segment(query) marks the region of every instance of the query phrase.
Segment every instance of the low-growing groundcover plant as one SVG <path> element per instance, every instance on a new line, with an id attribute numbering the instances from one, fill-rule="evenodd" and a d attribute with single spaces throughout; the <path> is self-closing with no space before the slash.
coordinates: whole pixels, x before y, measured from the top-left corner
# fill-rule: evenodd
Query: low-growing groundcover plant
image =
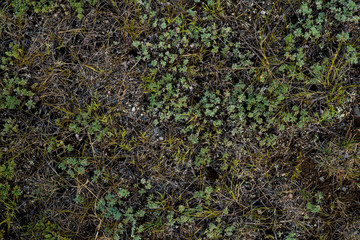
<path id="1" fill-rule="evenodd" d="M 244 1 L 182 0 L 178 1 L 110 0 L 94 0 L 45 1 L 11 0 L 0 4 L 0 87 L 0 238 L 7 239 L 359 239 L 360 217 L 359 122 L 359 3 L 355 1 L 329 0 L 305 1 Z"/>

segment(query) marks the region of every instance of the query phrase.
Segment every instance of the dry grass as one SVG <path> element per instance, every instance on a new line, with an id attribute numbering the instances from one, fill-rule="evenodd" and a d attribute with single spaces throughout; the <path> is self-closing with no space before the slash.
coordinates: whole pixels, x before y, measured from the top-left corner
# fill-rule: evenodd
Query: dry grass
<path id="1" fill-rule="evenodd" d="M 121 1 L 99 0 L 93 5 L 88 1 L 79 1 L 83 16 L 80 20 L 76 8 L 67 1 L 46 2 L 41 6 L 49 6 L 49 12 L 18 0 L 0 3 L 0 54 L 3 59 L 0 84 L 0 239 L 169 239 L 359 239 L 360 218 L 359 117 L 357 113 L 359 86 L 359 63 L 347 62 L 347 45 L 358 50 L 359 28 L 357 24 L 345 22 L 350 39 L 341 43 L 337 42 L 335 35 L 345 30 L 330 11 L 326 12 L 335 25 L 327 25 L 323 35 L 316 40 L 297 37 L 292 44 L 294 59 L 286 55 L 288 44 L 286 37 L 292 30 L 288 25 L 301 22 L 300 3 L 295 1 L 259 1 L 251 3 L 244 1 L 201 1 L 152 1 L 149 6 L 133 0 Z M 179 44 L 168 49 L 150 49 L 149 45 L 158 43 L 161 34 L 170 33 L 179 18 L 183 21 L 178 34 L 185 37 L 192 24 L 199 29 L 215 26 L 210 35 L 215 39 L 208 48 L 205 41 L 187 37 L 193 42 Z M 244 126 L 237 126 L 238 115 L 232 123 L 229 107 L 235 85 L 241 83 L 246 86 L 241 93 L 244 100 Z M 168 51 L 178 54 L 173 63 L 163 68 L 159 54 Z M 230 50 L 222 55 L 221 49 L 230 42 L 229 49 L 238 49 L 239 59 Z M 232 28 L 230 36 L 218 36 L 222 27 Z M 27 80 L 25 84 L 15 83 L 11 87 L 7 82 L 15 78 Z M 175 79 L 163 84 L 161 79 L 169 72 Z M 320 12 L 314 4 L 310 4 L 315 17 Z M 185 59 L 189 61 L 187 70 L 180 70 Z M 185 121 L 176 120 L 175 114 L 187 116 Z M 208 101 L 203 100 L 206 92 L 214 94 Z M 33 93 L 28 95 L 18 93 L 22 89 Z M 168 44 L 175 42 L 178 35 L 173 35 Z M 18 6 L 29 8 L 21 14 Z M 286 85 L 287 91 L 274 93 Z M 262 123 L 250 130 L 255 121 Z M 182 45 L 185 53 L 176 52 Z M 302 61 L 298 48 L 305 54 Z M 317 62 L 322 70 L 313 69 Z M 144 46 L 149 47 L 149 53 L 144 52 Z M 159 60 L 155 68 L 152 60 Z M 272 84 L 279 86 L 269 91 Z M 196 11 L 193 17 L 188 9 Z M 220 46 L 218 53 L 212 47 Z M 160 21 L 155 28 L 154 19 Z M 136 40 L 142 45 L 134 47 Z M 155 103 L 162 107 L 150 107 Z"/>

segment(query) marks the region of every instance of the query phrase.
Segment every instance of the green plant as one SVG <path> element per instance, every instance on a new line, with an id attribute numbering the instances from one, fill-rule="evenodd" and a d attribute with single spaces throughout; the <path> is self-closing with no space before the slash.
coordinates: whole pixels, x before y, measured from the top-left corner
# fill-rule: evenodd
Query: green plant
<path id="1" fill-rule="evenodd" d="M 19 44 L 11 42 L 9 45 L 10 51 L 5 51 L 5 56 L 2 56 L 1 60 L 0 69 L 5 70 L 6 70 L 8 66 L 13 66 L 15 61 L 18 60 L 20 60 L 22 58 L 23 52 L 22 48 L 20 48 Z"/>
<path id="2" fill-rule="evenodd" d="M 32 109 L 33 108 L 35 104 L 33 100 L 31 98 L 34 94 L 33 92 L 27 89 L 27 80 L 16 77 L 12 77 L 14 78 L 5 78 L 0 81 L 0 86 L 1 84 L 2 89 L 0 92 L 0 110 L 4 109 L 8 109 L 13 110 L 20 106 L 26 105 L 28 109 Z"/>
<path id="3" fill-rule="evenodd" d="M 33 8 L 36 13 L 41 13 L 39 12 L 45 13 L 49 11 L 49 10 L 54 8 L 57 7 L 57 3 L 51 0 L 42 0 L 36 1 L 30 0 L 26 0 L 27 5 L 33 7 Z"/>
<path id="4" fill-rule="evenodd" d="M 358 3 L 354 0 L 256 1 L 185 0 L 176 2 L 135 0 L 125 1 L 67 0 L 12 0 L 0 4 L 0 38 L 6 43 L 1 45 L 0 114 L 0 238 L 73 239 L 301 239 L 338 237 L 343 239 L 354 238 L 358 225 L 356 198 L 359 185 L 358 128 L 359 124 L 357 68 L 359 53 Z M 330 181 L 333 187 L 330 195 L 318 192 Z M 330 204 L 332 218 L 324 207 L 325 202 Z"/>
<path id="5" fill-rule="evenodd" d="M 50 153 L 53 151 L 63 150 L 64 151 L 70 152 L 74 149 L 73 148 L 71 144 L 66 145 L 63 140 L 59 139 L 59 137 L 57 136 L 55 136 L 47 138 L 46 151 Z"/>
<path id="6" fill-rule="evenodd" d="M 58 3 L 56 1 L 48 0 L 41 0 L 37 1 L 31 0 L 12 0 L 12 2 L 11 3 L 14 9 L 16 16 L 20 18 L 25 14 L 28 10 L 33 9 L 35 13 L 41 13 L 39 12 L 45 13 L 49 11 L 51 9 L 58 7 Z M 84 17 L 83 13 L 84 5 L 87 1 L 91 6 L 94 6 L 97 1 L 98 0 L 67 0 L 71 7 L 73 7 L 77 13 L 77 16 L 80 20 Z"/>
<path id="7" fill-rule="evenodd" d="M 0 133 L 0 135 L 4 136 L 4 135 L 13 133 L 17 133 L 18 131 L 18 124 L 16 124 L 16 120 L 11 118 L 7 118 L 9 119 L 6 119 L 4 126 L 3 124 L 3 129 Z"/>
<path id="8" fill-rule="evenodd" d="M 295 235 L 296 237 L 296 234 L 292 232 L 288 234 L 285 238 L 285 240 L 296 240 Z"/>
<path id="9" fill-rule="evenodd" d="M 0 225 L 7 224 L 9 230 L 13 218 L 16 216 L 17 208 L 16 199 L 21 195 L 21 191 L 20 187 L 16 185 L 12 187 L 11 181 L 15 175 L 15 169 L 16 165 L 13 159 L 10 159 L 7 163 L 3 163 L 0 167 L 0 181 L 1 179 L 0 188 L 0 207 L 4 210 L 0 214 L 2 221 L 1 220 Z"/>
<path id="10" fill-rule="evenodd" d="M 109 128 L 106 127 L 108 120 L 108 116 L 103 116 L 98 114 L 97 112 L 100 106 L 100 104 L 96 96 L 94 101 L 93 99 L 89 105 L 88 105 L 86 110 L 81 110 L 79 114 L 75 118 L 68 126 L 68 130 L 78 135 L 85 132 L 88 134 L 95 136 L 95 140 L 99 142 L 107 136 L 112 136 L 117 133 L 112 132 Z"/>
<path id="11" fill-rule="evenodd" d="M 222 229 L 220 228 L 221 224 L 220 223 L 217 227 L 214 223 L 210 223 L 208 227 L 205 232 L 206 236 L 210 239 L 218 238 L 222 237 Z"/>
<path id="12" fill-rule="evenodd" d="M 34 237 L 38 239 L 55 240 L 69 240 L 70 238 L 62 236 L 60 232 L 60 228 L 57 224 L 50 221 L 45 215 L 41 215 L 33 222 L 32 222 L 26 226 L 25 227 L 26 231 L 22 234 L 22 237 Z"/>
<path id="13" fill-rule="evenodd" d="M 204 11 L 211 15 L 212 16 L 216 18 L 223 13 L 224 9 L 222 6 L 223 1 L 218 0 L 214 2 L 213 0 L 208 0 L 207 3 L 208 4 L 203 5 Z"/>
<path id="14" fill-rule="evenodd" d="M 66 171 L 72 178 L 79 175 L 84 175 L 86 171 L 85 167 L 89 165 L 89 164 L 86 158 L 75 158 L 69 157 L 71 158 L 66 158 L 65 161 L 64 161 L 59 164 L 59 168 Z"/>
<path id="15" fill-rule="evenodd" d="M 22 17 L 29 8 L 27 4 L 26 5 L 26 0 L 13 0 L 11 3 L 11 4 L 14 9 L 15 13 L 18 17 Z"/>
<path id="16" fill-rule="evenodd" d="M 77 17 L 80 19 L 82 19 L 84 17 L 83 12 L 83 7 L 84 1 L 70 0 L 69 3 L 70 1 L 70 6 L 74 8 L 75 8 L 75 9 L 77 13 Z"/>
<path id="17" fill-rule="evenodd" d="M 285 125 L 295 123 L 301 128 L 310 122 L 306 109 L 288 109 L 284 102 L 289 90 L 289 86 L 276 80 L 270 81 L 269 87 L 254 87 L 254 83 L 250 83 L 233 77 L 235 72 L 246 71 L 250 74 L 255 74 L 252 67 L 254 63 L 249 60 L 250 51 L 242 52 L 240 48 L 241 43 L 232 41 L 232 29 L 228 27 L 218 27 L 215 22 L 207 26 L 197 25 L 197 18 L 188 10 L 187 15 L 179 15 L 173 20 L 165 23 L 165 19 L 157 19 L 156 16 L 151 17 L 150 24 L 154 29 L 158 28 L 158 22 L 162 22 L 167 27 L 160 27 L 163 33 L 152 42 L 146 42 L 133 41 L 133 46 L 140 51 L 139 61 L 144 61 L 150 68 L 149 74 L 143 77 L 145 90 L 148 94 L 149 104 L 149 112 L 155 117 L 154 124 L 165 123 L 179 123 L 184 133 L 188 134 L 188 140 L 193 145 L 205 142 L 208 148 L 212 145 L 210 139 L 220 138 L 224 139 L 230 134 L 222 132 L 222 129 L 230 129 L 231 137 L 247 142 L 256 140 L 260 146 L 276 146 L 277 132 L 285 129 Z M 213 79 L 210 73 L 204 69 L 200 71 L 198 65 L 205 57 L 210 57 L 224 61 L 225 66 L 231 67 L 231 71 L 225 72 L 223 77 L 226 81 L 214 87 L 203 79 Z M 221 3 L 209 1 L 204 10 L 204 17 L 215 9 L 220 9 Z M 196 157 L 195 164 L 199 166 L 210 162 L 209 158 L 204 158 L 201 154 Z M 303 50 L 299 48 L 295 59 L 299 60 L 298 67 L 304 66 L 300 60 L 304 58 Z M 237 63 L 228 63 L 225 57 L 228 53 Z M 147 11 L 151 10 L 151 6 L 146 6 Z M 186 55 L 183 49 L 189 49 Z M 198 100 L 194 100 L 193 96 L 197 96 Z M 209 138 L 212 134 L 213 138 Z"/>
<path id="18" fill-rule="evenodd" d="M 138 223 L 138 221 L 144 218 L 148 213 L 147 209 L 155 209 L 159 206 L 152 201 L 154 195 L 149 194 L 147 198 L 147 207 L 141 206 L 143 208 L 139 208 L 135 203 L 133 204 L 127 200 L 130 196 L 139 194 L 142 195 L 150 192 L 152 188 L 151 184 L 149 180 L 141 179 L 140 184 L 135 184 L 133 187 L 137 189 L 137 193 L 132 191 L 132 193 L 126 188 L 119 187 L 116 192 L 110 191 L 103 197 L 98 200 L 95 207 L 97 211 L 99 211 L 102 216 L 111 221 L 116 221 L 116 227 L 112 229 L 108 228 L 108 232 L 116 239 L 120 239 L 120 236 L 123 236 L 125 231 L 130 231 L 130 236 L 134 239 L 140 239 L 139 234 L 147 229 L 147 227 Z M 156 215 L 156 211 L 151 214 Z M 138 208 L 138 210 L 134 209 Z"/>
<path id="19" fill-rule="evenodd" d="M 331 26 L 346 26 L 358 22 L 360 17 L 354 14 L 360 8 L 352 1 L 332 0 L 326 3 L 320 0 L 314 2 L 304 1 L 299 8 L 300 18 L 296 23 L 290 23 L 290 33 L 285 37 L 286 46 L 285 51 L 285 56 L 291 60 L 301 69 L 309 64 L 314 70 L 314 77 L 322 84 L 330 85 L 330 75 L 333 75 L 333 80 L 337 80 L 344 67 L 349 64 L 353 64 L 358 62 L 357 52 L 348 33 L 343 27 L 339 33 Z M 326 63 L 328 57 L 324 57 L 321 65 L 317 63 L 306 63 L 305 55 L 302 48 L 295 49 L 295 44 L 304 39 L 309 43 L 316 43 L 316 47 L 321 51 L 326 51 L 325 43 L 331 41 L 338 47 L 330 65 Z M 339 56 L 340 50 L 345 48 L 342 59 Z M 323 77 L 321 82 L 319 77 Z M 327 70 L 327 74 L 323 72 Z M 320 70 L 323 74 L 319 74 Z"/>
<path id="20" fill-rule="evenodd" d="M 306 200 L 307 200 L 306 209 L 312 213 L 315 214 L 320 212 L 321 210 L 321 205 L 324 198 L 323 194 L 322 192 L 318 192 L 315 196 L 312 196 L 312 193 L 307 192 L 303 192 L 303 194 Z M 305 218 L 309 218 L 308 214 L 307 216 L 306 214 Z"/>
<path id="21" fill-rule="evenodd" d="M 16 214 L 18 211 L 16 202 L 13 200 L 8 200 L 6 201 L 0 200 L 0 205 L 3 210 L 0 216 L 1 216 L 2 221 L 0 222 L 0 226 L 4 225 L 2 224 L 7 224 L 7 230 L 10 230 L 11 224 L 13 220 L 16 216 Z M 0 191 L 4 191 L 3 186 L 0 186 Z"/>

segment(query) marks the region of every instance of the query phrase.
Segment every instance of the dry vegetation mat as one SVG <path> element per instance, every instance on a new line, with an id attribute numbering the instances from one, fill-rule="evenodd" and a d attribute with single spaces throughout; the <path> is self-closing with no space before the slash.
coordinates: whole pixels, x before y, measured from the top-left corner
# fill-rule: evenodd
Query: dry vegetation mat
<path id="1" fill-rule="evenodd" d="M 238 0 L 8 0 L 0 4 L 0 239 L 305 239 L 360 239 L 360 162 L 359 158 L 360 130 L 359 63 L 360 41 L 360 0 L 274 0 L 268 1 Z"/>

